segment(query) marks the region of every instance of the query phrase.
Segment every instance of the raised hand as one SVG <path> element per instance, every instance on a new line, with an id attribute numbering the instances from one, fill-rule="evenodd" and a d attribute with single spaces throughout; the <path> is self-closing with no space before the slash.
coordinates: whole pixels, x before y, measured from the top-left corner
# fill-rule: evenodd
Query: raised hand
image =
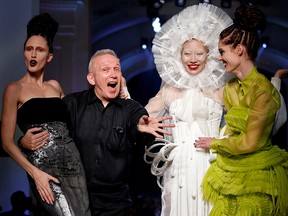
<path id="1" fill-rule="evenodd" d="M 157 138 L 163 138 L 163 136 L 159 134 L 173 135 L 172 134 L 172 133 L 163 129 L 164 128 L 171 128 L 175 127 L 175 125 L 170 123 L 164 123 L 162 122 L 169 119 L 173 119 L 172 118 L 171 116 L 165 116 L 157 118 L 153 118 L 146 115 L 145 115 L 141 117 L 138 124 L 138 129 L 141 133 L 142 132 L 148 133 L 153 135 Z"/>

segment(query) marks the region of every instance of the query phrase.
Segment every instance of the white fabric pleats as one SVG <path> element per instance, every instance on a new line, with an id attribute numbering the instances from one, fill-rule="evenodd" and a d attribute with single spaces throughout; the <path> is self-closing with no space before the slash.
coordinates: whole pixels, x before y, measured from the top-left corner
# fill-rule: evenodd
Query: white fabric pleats
<path id="1" fill-rule="evenodd" d="M 211 99 L 204 96 L 200 90 L 194 89 L 190 89 L 183 92 L 184 96 L 175 100 L 169 105 L 168 114 L 174 117 L 172 122 L 176 125 L 172 130 L 173 138 L 166 137 L 166 139 L 157 139 L 154 145 L 146 149 L 145 158 L 146 162 L 151 164 L 151 173 L 157 176 L 159 186 L 162 188 L 162 209 L 161 216 L 208 216 L 211 206 L 202 200 L 201 182 L 204 175 L 210 164 L 210 161 L 216 157 L 207 150 L 194 148 L 194 141 L 200 137 L 206 136 L 213 137 L 218 137 L 222 111 L 222 106 Z"/>

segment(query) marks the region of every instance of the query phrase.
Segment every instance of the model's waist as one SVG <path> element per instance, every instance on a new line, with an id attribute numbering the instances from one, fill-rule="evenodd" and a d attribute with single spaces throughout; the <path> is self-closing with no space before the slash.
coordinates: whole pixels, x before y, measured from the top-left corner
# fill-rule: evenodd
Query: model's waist
<path id="1" fill-rule="evenodd" d="M 27 130 L 31 128 L 38 127 L 42 128 L 42 130 L 40 131 L 35 132 L 38 133 L 39 133 L 43 131 L 47 131 L 49 134 L 49 140 L 54 139 L 56 139 L 68 137 L 69 132 L 67 128 L 66 123 L 59 121 L 52 121 L 54 122 L 50 122 L 35 124 L 26 124 L 25 126 Z"/>

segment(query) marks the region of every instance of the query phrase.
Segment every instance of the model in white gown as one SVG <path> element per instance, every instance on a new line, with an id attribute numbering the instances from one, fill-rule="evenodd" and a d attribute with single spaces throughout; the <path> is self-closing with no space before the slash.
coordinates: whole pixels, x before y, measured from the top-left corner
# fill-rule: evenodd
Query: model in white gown
<path id="1" fill-rule="evenodd" d="M 146 149 L 145 158 L 146 162 L 151 164 L 151 172 L 158 177 L 158 183 L 162 190 L 162 205 L 161 216 L 208 216 L 211 207 L 202 199 L 201 184 L 202 179 L 214 155 L 208 151 L 194 148 L 194 142 L 198 137 L 207 136 L 218 137 L 222 113 L 222 95 L 221 90 L 227 80 L 223 65 L 217 60 L 218 52 L 218 37 L 221 30 L 226 26 L 230 25 L 232 21 L 228 15 L 218 7 L 207 4 L 201 4 L 188 7 L 178 14 L 174 16 L 162 26 L 162 30 L 155 35 L 152 49 L 157 70 L 163 81 L 163 85 L 157 95 L 150 100 L 146 107 L 150 116 L 172 115 L 172 122 L 176 125 L 172 130 L 172 137 L 166 137 L 162 140 L 157 139 L 155 144 Z M 207 47 L 205 57 L 194 57 L 190 54 L 191 62 L 195 58 L 200 60 L 194 63 L 199 69 L 185 69 L 184 63 L 182 59 L 183 46 L 191 40 L 195 40 L 202 46 L 201 55 Z M 196 56 L 199 51 L 191 45 L 191 53 Z M 199 65 L 205 65 L 201 71 Z"/>
<path id="2" fill-rule="evenodd" d="M 162 188 L 162 208 L 161 215 L 186 216 L 203 216 L 208 215 L 210 208 L 209 204 L 202 200 L 201 184 L 202 178 L 210 164 L 210 161 L 214 159 L 215 155 L 205 150 L 201 150 L 194 148 L 194 140 L 207 135 L 217 137 L 219 129 L 222 113 L 222 107 L 220 103 L 218 92 L 215 92 L 214 99 L 210 98 L 197 89 L 192 88 L 188 89 L 178 89 L 169 85 L 165 85 L 161 89 L 157 96 L 150 100 L 146 107 L 150 115 L 158 115 L 155 104 L 163 104 L 168 115 L 172 115 L 175 126 L 172 130 L 173 138 L 168 141 L 169 137 L 161 150 L 163 154 L 160 153 L 153 161 L 152 172 L 159 177 L 159 183 Z M 147 157 L 151 156 L 151 154 L 157 146 L 157 144 L 147 149 Z M 159 161 L 164 161 L 168 158 L 165 165 L 161 166 Z"/>

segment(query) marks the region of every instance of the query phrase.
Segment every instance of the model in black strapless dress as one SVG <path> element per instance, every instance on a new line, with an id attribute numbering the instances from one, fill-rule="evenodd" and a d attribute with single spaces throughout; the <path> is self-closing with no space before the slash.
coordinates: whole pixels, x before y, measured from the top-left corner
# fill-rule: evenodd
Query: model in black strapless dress
<path id="1" fill-rule="evenodd" d="M 28 160 L 35 166 L 56 178 L 60 181 L 60 184 L 51 183 L 51 187 L 56 199 L 54 205 L 49 205 L 45 202 L 42 201 L 35 184 L 34 180 L 28 175 L 29 182 L 33 193 L 36 198 L 38 203 L 44 208 L 48 215 L 55 216 L 86 216 L 90 215 L 89 204 L 89 200 L 87 191 L 85 173 L 81 162 L 79 153 L 72 138 L 68 134 L 68 130 L 66 125 L 68 117 L 65 103 L 59 98 L 33 98 L 24 103 L 18 110 L 17 117 L 17 124 L 24 134 L 29 128 L 36 127 L 40 127 L 49 132 L 49 139 L 43 147 L 35 151 L 30 151 L 26 152 Z"/>

